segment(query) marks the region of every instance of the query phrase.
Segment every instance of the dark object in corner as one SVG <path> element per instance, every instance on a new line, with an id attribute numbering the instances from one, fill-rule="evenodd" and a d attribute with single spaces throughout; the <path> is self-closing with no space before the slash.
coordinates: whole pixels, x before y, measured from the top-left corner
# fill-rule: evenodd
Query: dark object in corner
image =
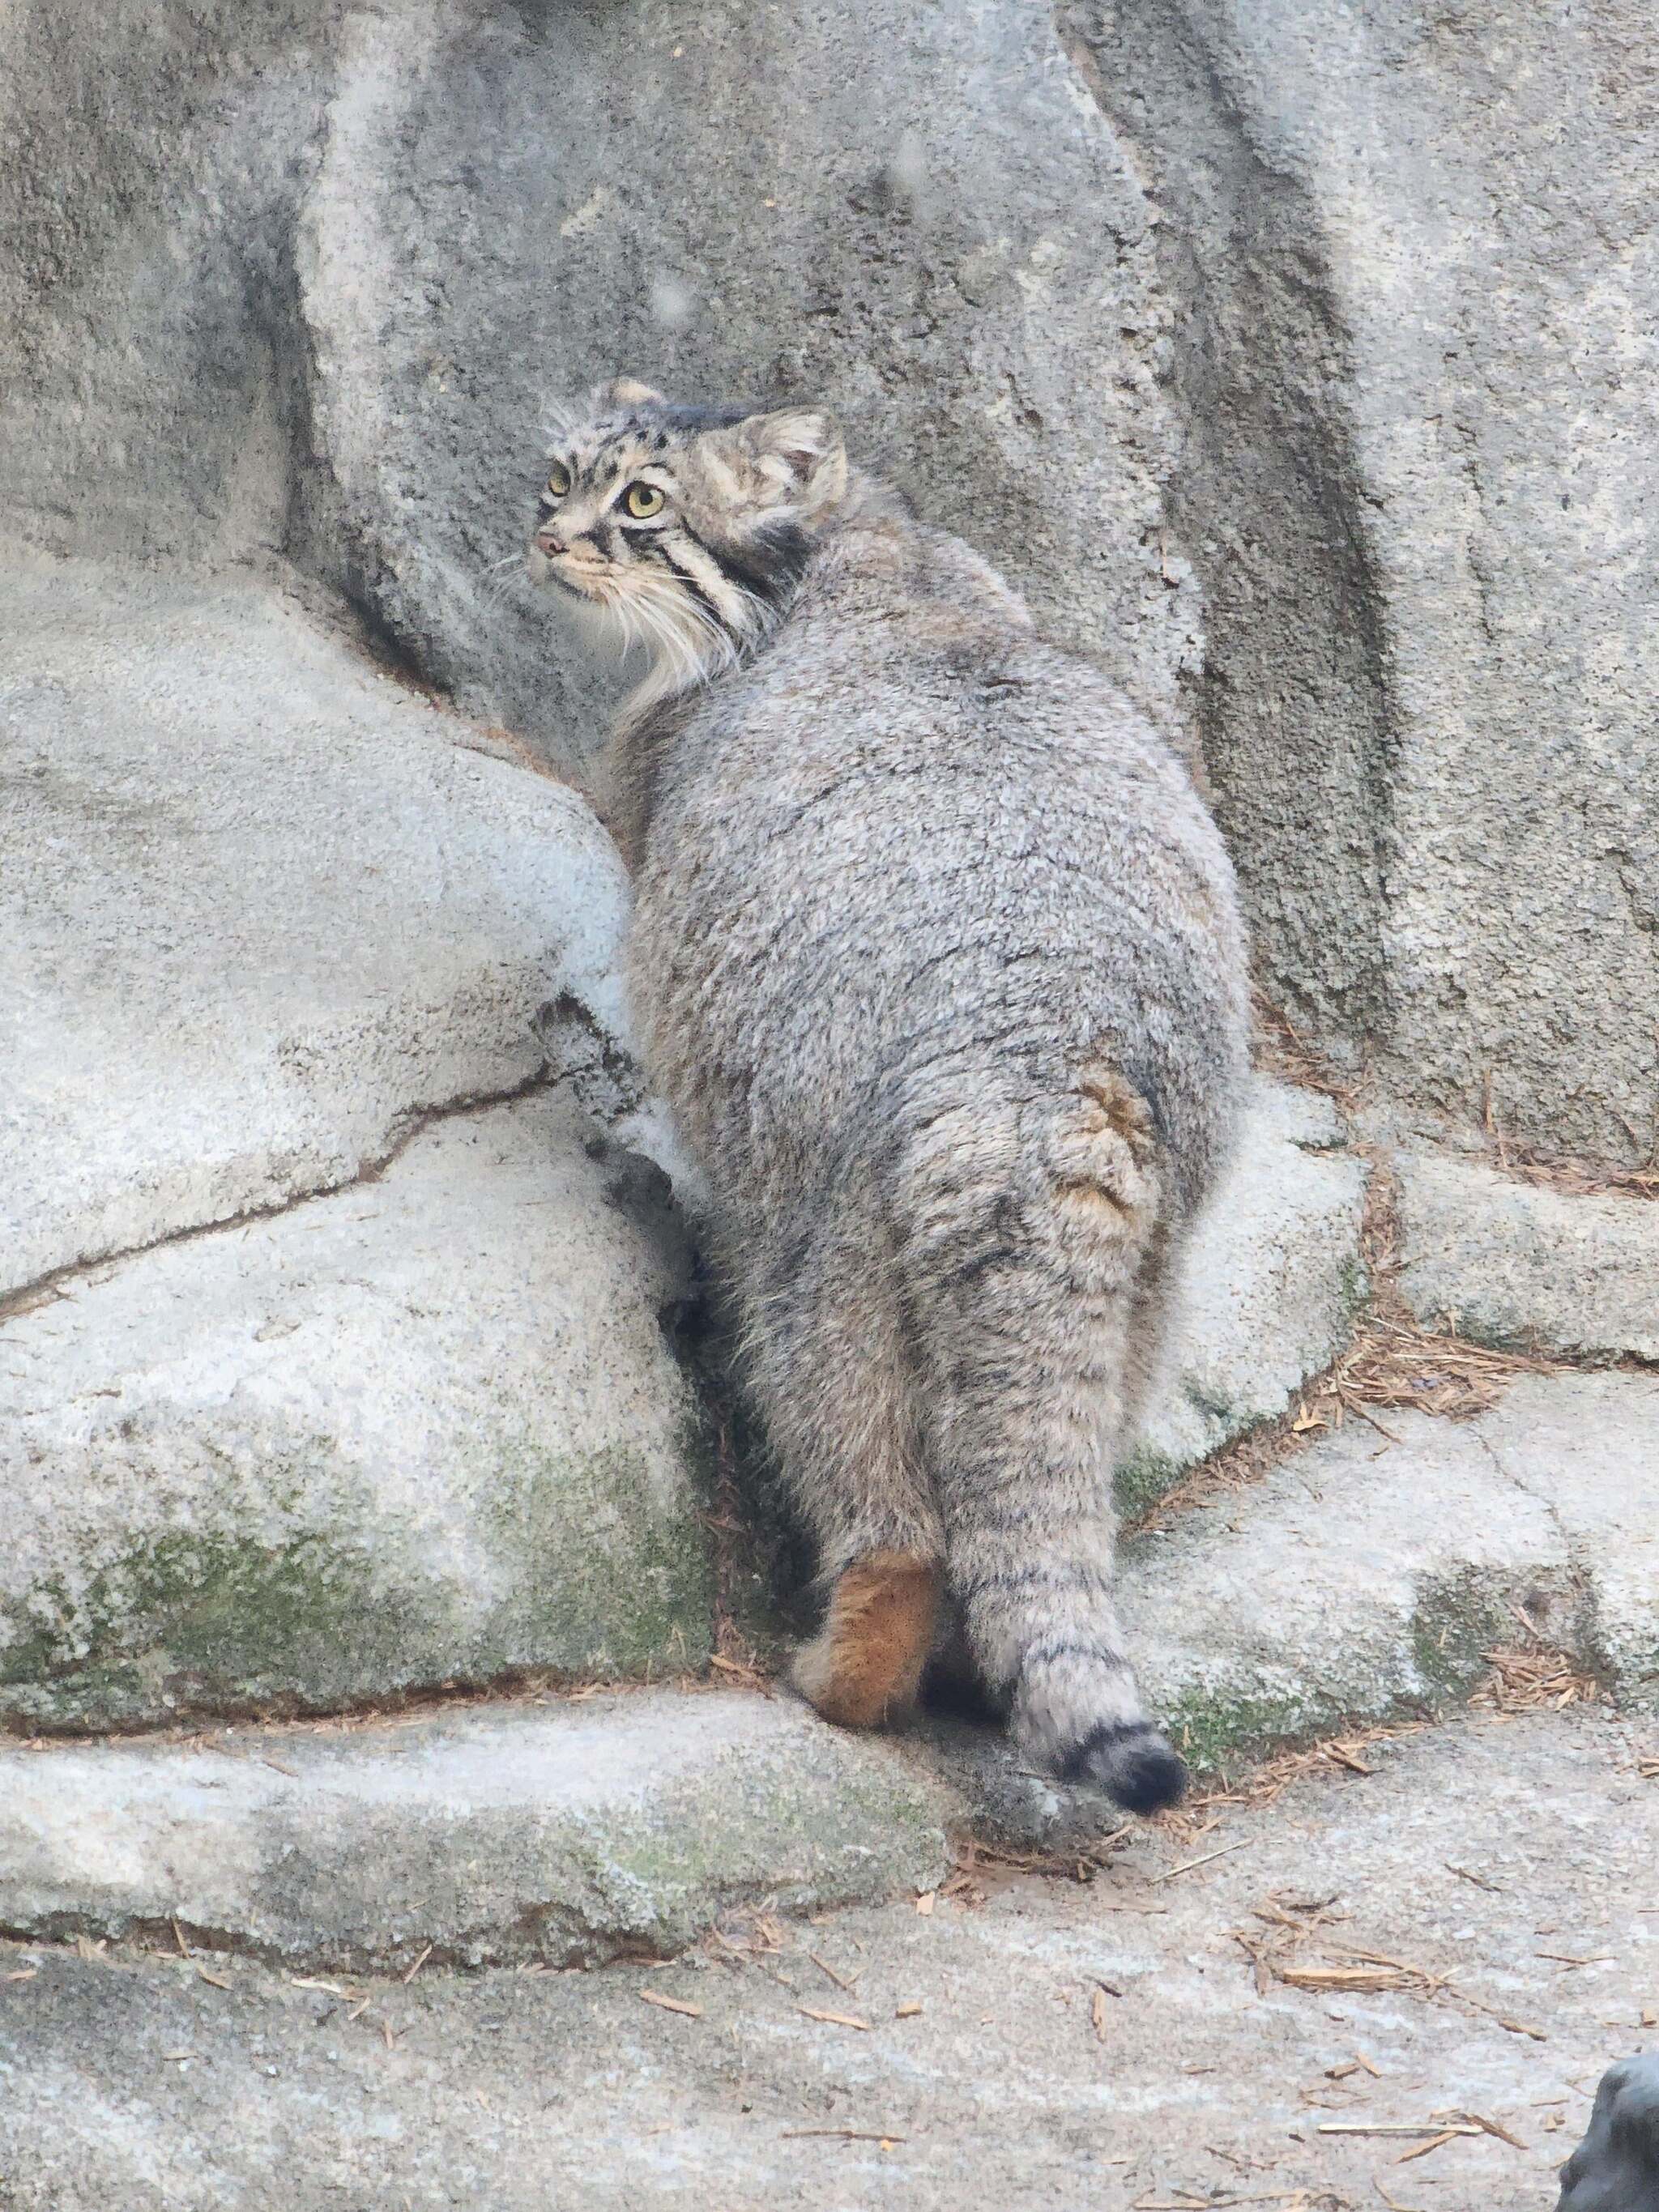
<path id="1" fill-rule="evenodd" d="M 1562 2168 L 1562 2189 L 1557 2212 L 1659 2212 L 1659 2050 L 1619 2061 L 1605 2073 L 1599 2085 L 1587 2136 Z"/>

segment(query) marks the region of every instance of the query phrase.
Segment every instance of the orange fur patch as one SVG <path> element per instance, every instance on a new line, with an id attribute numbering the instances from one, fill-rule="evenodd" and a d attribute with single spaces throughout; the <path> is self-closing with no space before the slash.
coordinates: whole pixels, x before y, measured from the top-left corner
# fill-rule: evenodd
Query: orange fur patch
<path id="1" fill-rule="evenodd" d="M 939 1589 L 939 1573 L 934 1564 L 914 1555 L 890 1552 L 872 1554 L 843 1571 L 834 1587 L 824 1628 L 797 1656 L 794 1675 L 796 1685 L 826 1719 L 848 1728 L 876 1728 L 915 1704 L 933 1638 Z"/>

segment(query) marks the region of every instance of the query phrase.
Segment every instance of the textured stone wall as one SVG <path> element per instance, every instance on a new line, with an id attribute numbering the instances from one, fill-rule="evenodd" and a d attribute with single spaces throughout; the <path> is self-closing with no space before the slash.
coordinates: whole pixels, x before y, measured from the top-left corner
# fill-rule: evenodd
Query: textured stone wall
<path id="1" fill-rule="evenodd" d="M 1066 44 L 1139 159 L 1157 209 L 1176 367 L 1171 399 L 1189 436 L 1170 489 L 1172 514 L 1202 580 L 1208 641 L 1199 714 L 1273 991 L 1329 1038 L 1369 1039 L 1392 1089 L 1467 1124 L 1492 1109 L 1512 1139 L 1631 1162 L 1650 1157 L 1659 1133 L 1659 760 L 1652 421 L 1659 387 L 1653 185 L 1659 133 L 1651 11 L 1637 0 L 1531 8 L 1496 0 L 1109 0 L 1062 13 Z"/>
<path id="2" fill-rule="evenodd" d="M 1654 62 L 1643 0 L 1523 9 L 1501 0 L 1141 0 L 914 5 L 904 0 L 552 5 L 464 0 L 76 10 L 23 0 L 3 31 L 0 225 L 21 249 L 0 271 L 0 524 L 53 550 L 289 562 L 388 656 L 570 765 L 590 754 L 607 687 L 526 595 L 512 568 L 544 400 L 621 367 L 690 392 L 825 396 L 924 507 L 1001 559 L 1054 624 L 1105 654 L 1155 714 L 1195 715 L 1246 884 L 1269 989 L 1334 1049 L 1370 1053 L 1409 1106 L 1468 1125 L 1492 1105 L 1514 1140 L 1634 1161 L 1653 1144 L 1659 992 L 1650 431 L 1655 401 Z"/>

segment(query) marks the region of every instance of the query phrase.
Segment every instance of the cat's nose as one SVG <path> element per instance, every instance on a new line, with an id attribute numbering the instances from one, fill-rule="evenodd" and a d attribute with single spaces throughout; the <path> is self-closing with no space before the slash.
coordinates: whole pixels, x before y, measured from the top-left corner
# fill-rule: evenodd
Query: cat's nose
<path id="1" fill-rule="evenodd" d="M 562 553 L 567 550 L 564 540 L 552 529 L 544 526 L 535 532 L 534 544 L 538 550 L 550 558 Z"/>

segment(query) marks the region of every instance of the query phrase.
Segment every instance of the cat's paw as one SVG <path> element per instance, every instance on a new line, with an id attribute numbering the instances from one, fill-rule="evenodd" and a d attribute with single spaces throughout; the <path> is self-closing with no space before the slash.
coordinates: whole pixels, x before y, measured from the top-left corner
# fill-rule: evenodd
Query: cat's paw
<path id="1" fill-rule="evenodd" d="M 823 1626 L 817 1636 L 798 1650 L 793 1670 L 794 1685 L 827 1720 L 844 1727 L 863 1729 L 887 1725 L 915 1704 L 924 1666 L 933 1640 L 939 1577 L 933 1562 L 915 1555 L 884 1551 L 856 1561 L 839 1576 L 832 1589 Z"/>

